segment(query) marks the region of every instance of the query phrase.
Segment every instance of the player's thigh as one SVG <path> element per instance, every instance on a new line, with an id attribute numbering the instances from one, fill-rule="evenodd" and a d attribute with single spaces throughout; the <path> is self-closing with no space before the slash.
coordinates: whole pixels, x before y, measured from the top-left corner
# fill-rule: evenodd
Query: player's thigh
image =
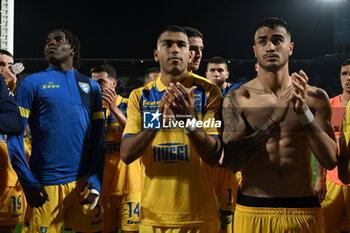
<path id="1" fill-rule="evenodd" d="M 343 193 L 343 189 L 342 185 L 338 185 L 328 180 L 326 180 L 327 193 L 326 194 L 325 198 L 321 204 L 323 211 L 324 218 L 325 222 L 326 232 L 339 232 L 341 224 L 345 216 L 345 202 Z"/>
<path id="2" fill-rule="evenodd" d="M 117 230 L 117 228 L 121 226 L 121 208 L 122 196 L 108 195 L 109 196 L 104 196 L 101 198 L 101 202 L 103 207 L 103 232 L 113 232 Z"/>
<path id="3" fill-rule="evenodd" d="M 38 208 L 33 208 L 28 205 L 27 210 L 25 216 L 25 220 L 22 226 L 22 233 L 30 232 L 34 232 L 47 233 L 47 232 L 54 233 L 60 233 L 62 228 L 63 223 L 63 219 L 64 209 L 68 201 L 69 203 L 69 193 L 73 184 L 68 184 L 60 185 L 44 186 L 45 190 L 48 194 L 49 200 L 44 203 L 42 207 Z"/>
<path id="4" fill-rule="evenodd" d="M 65 227 L 67 229 L 71 229 L 77 232 L 97 232 L 102 231 L 103 225 L 103 208 L 101 204 L 101 200 L 99 200 L 97 205 L 93 210 L 89 210 L 89 204 L 83 205 L 79 204 L 88 196 L 88 192 L 83 196 L 80 195 L 80 192 L 77 188 L 72 194 L 74 197 L 72 202 L 66 212 L 64 217 Z"/>
<path id="5" fill-rule="evenodd" d="M 141 205 L 140 207 L 141 196 L 141 192 L 134 192 L 136 193 L 132 193 L 125 195 L 123 195 L 121 206 L 121 229 L 124 231 L 136 231 L 136 233 L 139 229 L 139 223 L 140 211 Z"/>
<path id="6" fill-rule="evenodd" d="M 217 233 L 218 231 L 218 223 L 216 222 L 213 222 L 209 223 L 205 223 L 198 226 L 184 227 L 166 227 L 148 226 L 140 224 L 139 227 L 139 232 L 146 233 Z"/>
<path id="7" fill-rule="evenodd" d="M 23 222 L 26 208 L 26 203 L 25 199 L 24 194 L 20 186 L 16 186 L 12 187 L 0 187 L 0 201 L 1 205 L 0 212 L 0 226 L 3 226 L 7 228 L 10 228 L 21 222 Z M 0 232 L 5 232 L 5 230 L 1 230 Z"/>

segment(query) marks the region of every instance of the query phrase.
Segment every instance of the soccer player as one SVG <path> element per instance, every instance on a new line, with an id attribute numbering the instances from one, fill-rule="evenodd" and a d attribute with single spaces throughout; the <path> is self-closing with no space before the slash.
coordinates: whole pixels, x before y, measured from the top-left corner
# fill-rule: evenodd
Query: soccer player
<path id="1" fill-rule="evenodd" d="M 239 82 L 232 85 L 232 84 L 227 82 L 228 76 L 229 78 L 229 73 L 227 61 L 221 57 L 217 56 L 216 57 L 212 57 L 209 61 L 207 65 L 206 76 L 211 82 L 215 84 L 221 89 L 223 97 L 225 96 L 228 91 L 238 88 L 241 85 L 245 83 L 243 82 Z"/>
<path id="2" fill-rule="evenodd" d="M 218 201 L 219 212 L 220 222 L 220 227 L 219 232 L 224 232 L 231 233 L 233 230 L 233 218 L 236 201 L 236 197 L 239 184 L 240 184 L 241 176 L 240 170 L 234 173 L 226 168 L 224 164 L 220 164 L 214 171 L 213 175 L 214 181 L 217 185 L 216 190 Z M 214 57 L 209 60 L 207 66 L 206 77 L 213 83 L 219 87 L 222 93 L 223 97 L 229 90 L 234 89 L 238 87 L 244 83 L 242 82 L 232 85 L 226 81 L 229 76 L 228 65 L 225 59 L 218 57 Z M 223 151 L 220 162 L 222 163 L 224 153 Z"/>
<path id="3" fill-rule="evenodd" d="M 225 95 L 223 106 L 224 129 L 223 136 L 226 166 L 234 170 L 242 169 L 242 182 L 237 195 L 237 203 L 234 219 L 234 233 L 281 232 L 324 232 L 324 221 L 320 204 L 312 184 L 311 151 L 326 169 L 333 169 L 337 162 L 337 148 L 333 132 L 330 124 L 331 110 L 327 94 L 321 89 L 308 85 L 308 76 L 302 71 L 289 75 L 288 60 L 292 54 L 294 46 L 291 37 L 289 26 L 282 20 L 275 18 L 268 18 L 258 24 L 255 31 L 253 50 L 259 64 L 259 70 L 257 77 Z"/>
<path id="4" fill-rule="evenodd" d="M 20 114 L 19 108 L 17 106 L 14 100 L 13 96 L 5 82 L 3 77 L 1 77 L 0 86 L 0 134 L 17 135 L 21 133 L 24 128 L 24 124 Z M 4 73 L 4 67 L 1 73 L 1 74 L 6 76 Z"/>
<path id="5" fill-rule="evenodd" d="M 325 221 L 326 233 L 339 232 L 341 231 L 342 224 L 344 219 L 347 218 L 346 230 L 350 232 L 350 220 L 349 189 L 350 185 L 345 185 L 338 177 L 338 169 L 337 167 L 332 170 L 326 170 L 326 181 L 324 182 L 323 172 L 318 161 L 316 161 L 318 170 L 317 173 L 315 188 L 323 201 L 321 204 Z M 341 133 L 341 126 L 346 107 L 350 99 L 350 59 L 346 59 L 341 65 L 340 70 L 340 78 L 343 91 L 342 93 L 330 99 L 332 110 L 332 116 L 331 123 L 337 142 L 339 148 Z"/>
<path id="6" fill-rule="evenodd" d="M 140 161 L 137 160 L 127 166 L 120 158 L 120 144 L 124 128 L 127 120 L 126 116 L 126 112 L 128 100 L 115 93 L 115 89 L 117 85 L 116 71 L 114 67 L 108 64 L 93 67 L 90 71 L 92 79 L 96 81 L 101 86 L 103 107 L 106 113 L 106 122 L 105 126 L 106 132 L 106 142 L 107 144 L 105 156 L 105 162 L 103 180 L 101 195 L 101 201 L 103 209 L 103 232 L 117 232 L 119 226 L 123 232 L 138 232 L 139 214 L 141 193 L 141 174 Z"/>
<path id="7" fill-rule="evenodd" d="M 75 70 L 79 67 L 80 57 L 80 43 L 78 38 L 65 29 L 58 29 L 50 32 L 46 37 L 44 53 L 49 66 L 46 70 L 26 77 L 19 86 L 16 94 L 17 104 L 20 108 L 25 124 L 29 123 L 32 136 L 32 151 L 28 167 L 23 148 L 23 136 L 8 138 L 8 149 L 12 165 L 19 178 L 29 204 L 23 232 L 61 232 L 63 221 L 65 222 L 65 227 L 80 232 L 94 232 L 102 222 L 101 210 L 97 204 L 101 190 L 104 161 L 105 132 L 104 127 L 104 114 L 102 108 L 102 99 L 99 85 L 88 77 Z M 95 216 L 94 222 L 88 222 L 84 221 L 87 215 Z"/>
<path id="8" fill-rule="evenodd" d="M 191 27 L 186 26 L 181 28 L 187 33 L 189 39 L 190 47 L 190 51 L 192 54 L 192 59 L 191 59 L 187 68 L 189 72 L 193 72 L 198 70 L 201 62 L 203 49 L 204 49 L 203 40 L 204 40 L 203 35 L 198 29 Z"/>
<path id="9" fill-rule="evenodd" d="M 1 134 L 0 137 L 0 198 L 1 202 L 0 215 L 0 232 L 5 233 L 13 233 L 17 224 L 23 222 L 25 214 L 26 206 L 25 198 L 17 176 L 11 165 L 7 148 L 7 134 Z M 16 81 L 16 76 L 10 72 L 10 67 L 15 63 L 11 53 L 5 50 L 0 49 L 0 72 L 2 81 L 1 82 L 3 89 L 1 89 L 2 93 L 6 95 L 6 99 L 9 95 L 12 99 L 12 94 L 8 90 L 4 82 L 5 80 L 11 87 Z M 18 108 L 14 103 L 13 107 L 17 109 L 17 113 L 21 122 L 22 120 Z M 18 133 L 22 133 L 23 128 L 19 128 Z M 26 149 L 27 156 L 29 156 L 29 151 Z M 23 127 L 23 123 L 19 127 Z M 12 100 L 13 104 L 14 100 Z"/>
<path id="10" fill-rule="evenodd" d="M 219 87 L 222 91 L 223 96 L 224 96 L 228 89 L 232 86 L 231 84 L 227 82 L 227 80 L 229 76 L 229 72 L 227 62 L 223 58 L 216 56 L 218 57 L 212 57 L 209 61 L 207 65 L 206 76 L 210 81 Z"/>
<path id="11" fill-rule="evenodd" d="M 187 67 L 191 54 L 189 50 L 189 41 L 185 31 L 180 26 L 168 25 L 159 35 L 157 41 L 157 48 L 154 52 L 155 61 L 160 63 L 161 74 L 156 81 L 133 91 L 130 95 L 127 112 L 128 120 L 124 132 L 121 147 L 121 158 L 128 164 L 132 162 L 141 156 L 141 209 L 139 231 L 143 233 L 154 232 L 217 232 L 218 224 L 217 209 L 213 181 L 208 172 L 212 166 L 218 163 L 221 153 L 221 142 L 219 138 L 219 128 L 221 123 L 219 114 L 222 100 L 219 88 L 212 84 L 204 78 L 199 77 L 187 71 Z"/>

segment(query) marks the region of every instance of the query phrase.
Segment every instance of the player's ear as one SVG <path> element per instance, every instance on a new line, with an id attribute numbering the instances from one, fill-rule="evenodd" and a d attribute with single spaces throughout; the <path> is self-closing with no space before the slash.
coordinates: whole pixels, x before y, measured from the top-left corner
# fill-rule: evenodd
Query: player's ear
<path id="1" fill-rule="evenodd" d="M 256 51 L 256 47 L 257 46 L 253 45 L 253 50 L 255 58 L 257 58 Z"/>
<path id="2" fill-rule="evenodd" d="M 70 51 L 72 52 L 70 52 L 72 57 L 74 57 L 76 52 L 75 48 L 73 48 L 72 45 Z"/>
<path id="3" fill-rule="evenodd" d="M 154 60 L 157 62 L 159 62 L 158 54 L 158 50 L 156 49 L 155 48 L 153 52 L 154 56 Z"/>
<path id="4" fill-rule="evenodd" d="M 289 47 L 289 55 L 290 57 L 293 53 L 294 46 L 294 42 L 290 42 Z"/>
<path id="5" fill-rule="evenodd" d="M 195 55 L 195 52 L 193 51 L 189 51 L 189 63 L 191 63 Z"/>

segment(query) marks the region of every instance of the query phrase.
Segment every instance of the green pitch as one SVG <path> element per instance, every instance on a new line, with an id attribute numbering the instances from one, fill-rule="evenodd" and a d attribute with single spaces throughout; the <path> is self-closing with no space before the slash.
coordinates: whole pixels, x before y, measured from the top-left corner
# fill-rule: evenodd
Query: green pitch
<path id="1" fill-rule="evenodd" d="M 15 233 L 21 233 L 22 225 L 23 224 L 19 224 L 16 226 Z M 76 233 L 73 231 L 67 231 L 63 230 L 63 233 Z"/>
<path id="2" fill-rule="evenodd" d="M 312 155 L 312 162 L 313 176 L 313 186 L 315 184 L 316 176 L 316 166 L 315 157 L 316 156 Z"/>
<path id="3" fill-rule="evenodd" d="M 15 233 L 21 233 L 22 225 L 23 224 L 19 224 L 16 226 Z M 66 231 L 64 229 L 62 233 L 75 233 L 75 231 Z M 118 229 L 118 233 L 121 233 L 120 229 L 119 231 Z"/>

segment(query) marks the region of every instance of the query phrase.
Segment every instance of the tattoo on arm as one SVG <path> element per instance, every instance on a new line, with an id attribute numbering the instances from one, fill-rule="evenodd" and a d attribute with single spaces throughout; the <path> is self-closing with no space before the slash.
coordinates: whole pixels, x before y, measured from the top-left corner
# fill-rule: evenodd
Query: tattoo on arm
<path id="1" fill-rule="evenodd" d="M 225 144 L 225 151 L 230 151 L 234 152 L 235 156 L 231 156 L 226 161 L 231 164 L 234 169 L 238 169 L 262 148 L 266 143 L 271 136 L 272 133 L 276 130 L 278 125 L 269 118 L 260 128 L 254 131 L 251 129 L 249 124 L 245 118 L 242 108 L 240 108 L 237 98 L 234 92 L 229 92 L 225 97 L 223 105 L 223 109 L 222 113 L 223 115 L 224 125 L 223 140 Z"/>
<path id="2" fill-rule="evenodd" d="M 222 112 L 223 116 L 224 126 L 223 138 L 225 142 L 225 140 L 229 140 L 237 131 L 237 126 L 239 122 L 240 119 L 238 109 L 238 103 L 234 92 L 228 92 L 224 99 Z"/>

